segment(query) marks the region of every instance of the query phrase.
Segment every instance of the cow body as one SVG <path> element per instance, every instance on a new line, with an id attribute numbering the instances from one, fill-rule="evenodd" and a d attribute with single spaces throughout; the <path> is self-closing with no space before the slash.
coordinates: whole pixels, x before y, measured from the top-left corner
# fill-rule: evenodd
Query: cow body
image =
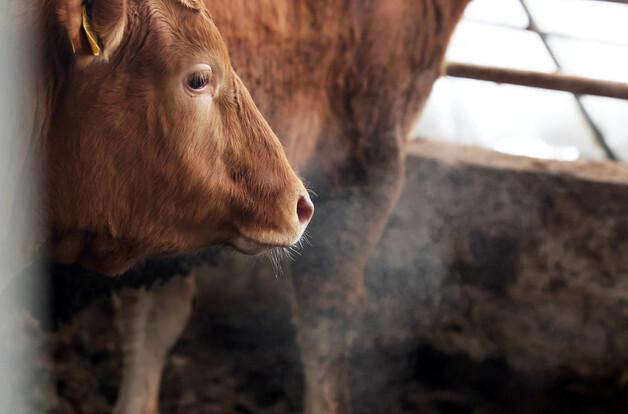
<path id="1" fill-rule="evenodd" d="M 24 77 L 23 93 L 33 112 L 31 127 L 26 127 L 20 143 L 36 161 L 24 163 L 19 158 L 15 164 L 36 169 L 35 176 L 42 181 L 42 208 L 34 213 L 42 227 L 28 249 L 14 249 L 31 253 L 44 242 L 55 261 L 70 266 L 78 264 L 101 274 L 117 276 L 147 258 L 173 256 L 224 244 L 247 254 L 258 254 L 275 247 L 286 248 L 298 243 L 313 214 L 313 206 L 303 184 L 290 165 L 280 141 L 265 120 L 232 65 L 226 45 L 201 0 L 30 0 L 10 2 L 10 10 L 21 27 L 31 29 L 35 62 Z M 11 287 L 3 281 L 1 293 L 10 296 Z M 29 198 L 7 194 L 11 202 Z M 20 263 L 16 274 L 29 263 Z M 4 190 L 19 192 L 15 185 Z"/>
<path id="2" fill-rule="evenodd" d="M 441 70 L 441 65 L 450 36 L 466 5 L 466 0 L 325 1 L 295 1 L 265 0 L 254 2 L 240 0 L 212 5 L 212 15 L 230 50 L 234 63 L 270 123 L 282 139 L 290 160 L 317 194 L 317 214 L 310 228 L 313 245 L 292 263 L 294 291 L 294 313 L 305 376 L 306 391 L 304 409 L 307 414 L 351 413 L 347 376 L 347 358 L 363 289 L 363 270 L 402 188 L 405 141 Z"/>
<path id="3" fill-rule="evenodd" d="M 354 318 L 360 307 L 364 268 L 402 188 L 405 140 L 438 75 L 449 38 L 468 0 L 316 0 L 277 0 L 206 2 L 206 7 L 198 0 L 94 0 L 88 13 L 102 49 L 101 56 L 92 56 L 80 23 L 82 0 L 36 0 L 34 8 L 43 31 L 40 45 L 43 73 L 36 117 L 41 137 L 45 184 L 44 202 L 53 257 L 64 264 L 78 263 L 100 272 L 115 276 L 148 256 L 175 255 L 217 244 L 228 244 L 250 254 L 296 242 L 312 216 L 311 204 L 289 161 L 319 195 L 311 230 L 312 244 L 290 267 L 294 282 L 294 315 L 298 328 L 306 383 L 305 412 L 309 414 L 350 413 L 346 375 Z M 175 299 L 182 285 L 175 281 L 172 288 L 121 306 L 121 318 L 139 315 L 136 324 L 123 324 L 131 339 L 155 337 L 161 323 L 178 328 L 189 313 L 189 302 Z M 152 379 L 147 394 L 137 397 L 147 373 L 158 376 L 166 353 L 181 330 L 167 329 L 153 360 L 143 363 L 136 347 L 129 348 L 125 384 L 117 410 L 122 413 L 155 412 L 158 384 Z M 179 311 L 167 312 L 171 303 Z M 194 290 L 187 286 L 186 297 Z"/>
<path id="4" fill-rule="evenodd" d="M 251 92 L 261 111 L 282 140 L 290 161 L 317 194 L 317 213 L 310 227 L 312 243 L 291 265 L 294 290 L 294 315 L 304 368 L 306 392 L 304 409 L 307 414 L 351 413 L 347 376 L 347 360 L 363 288 L 363 270 L 402 188 L 405 141 L 440 71 L 449 37 L 469 0 L 414 0 L 338 1 L 236 0 L 227 2 L 207 2 L 209 10 L 229 49 L 234 66 Z M 164 366 L 162 361 L 147 367 L 144 379 L 125 375 L 125 390 L 146 382 Z M 146 332 L 125 332 L 127 344 L 151 334 L 148 326 Z M 120 401 L 116 413 L 130 414 L 135 408 L 125 408 L 125 401 Z M 145 394 L 146 407 L 155 407 L 156 394 Z M 157 319 L 146 325 L 158 326 Z M 129 310 L 139 308 L 136 301 Z M 121 318 L 127 313 L 121 308 Z"/>

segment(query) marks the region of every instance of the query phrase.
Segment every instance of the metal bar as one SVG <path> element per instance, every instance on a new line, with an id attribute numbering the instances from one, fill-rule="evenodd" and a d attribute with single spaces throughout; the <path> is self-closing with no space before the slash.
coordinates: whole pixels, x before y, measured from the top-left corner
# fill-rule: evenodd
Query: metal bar
<path id="1" fill-rule="evenodd" d="M 617 161 L 618 159 L 616 155 L 612 149 L 608 144 L 602 132 L 586 109 L 581 98 L 582 93 L 575 93 L 574 98 L 575 96 L 576 103 L 581 113 L 590 127 L 596 142 L 604 152 L 607 158 L 611 160 Z M 534 17 L 527 4 L 527 0 L 519 0 L 529 19 L 529 29 L 537 32 L 539 35 L 546 50 L 558 69 L 562 69 L 561 64 L 559 60 L 550 45 L 547 39 L 547 35 L 542 33 L 537 25 Z"/>
<path id="2" fill-rule="evenodd" d="M 628 100 L 628 83 L 599 80 L 556 73 L 548 73 L 477 65 L 453 62 L 447 62 L 445 73 L 449 76 L 466 78 L 525 86 L 569 92 L 578 95 L 589 95 L 609 97 Z"/>

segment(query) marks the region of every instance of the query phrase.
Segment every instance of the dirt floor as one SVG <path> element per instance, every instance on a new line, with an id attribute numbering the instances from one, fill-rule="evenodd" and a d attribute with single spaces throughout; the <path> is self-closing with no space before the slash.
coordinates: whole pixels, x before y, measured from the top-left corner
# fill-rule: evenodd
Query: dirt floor
<path id="1" fill-rule="evenodd" d="M 211 281 L 198 300 L 192 320 L 170 358 L 164 376 L 161 398 L 161 413 L 236 414 L 256 413 L 271 414 L 300 413 L 303 391 L 302 374 L 286 294 L 288 279 L 250 280 L 225 289 L 228 279 Z M 501 360 L 471 361 L 468 357 L 447 355 L 415 340 L 407 339 L 394 344 L 358 340 L 353 355 L 352 384 L 355 413 L 622 413 L 628 411 L 628 392 L 622 390 L 612 378 L 587 381 L 567 377 L 525 376 L 515 373 Z M 119 345 L 112 321 L 113 309 L 107 300 L 83 312 L 54 339 L 54 361 L 55 385 L 58 401 L 53 412 L 61 414 L 109 414 L 116 397 L 121 365 Z"/>

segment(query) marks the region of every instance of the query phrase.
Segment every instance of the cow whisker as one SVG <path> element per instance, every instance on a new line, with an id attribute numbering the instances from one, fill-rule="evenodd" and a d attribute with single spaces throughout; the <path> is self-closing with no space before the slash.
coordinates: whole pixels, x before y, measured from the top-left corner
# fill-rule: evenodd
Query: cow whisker
<path id="1" fill-rule="evenodd" d="M 276 248 L 268 251 L 265 255 L 269 260 L 271 264 L 275 278 L 277 278 L 283 274 L 282 259 L 281 255 L 283 250 L 280 248 Z"/>
<path id="2" fill-rule="evenodd" d="M 273 269 L 274 274 L 276 278 L 284 274 L 283 264 L 287 258 L 290 261 L 295 261 L 297 256 L 301 256 L 306 244 L 307 245 L 311 246 L 311 236 L 306 230 L 301 238 L 294 245 L 286 247 L 279 247 L 268 250 L 264 255 L 269 261 Z"/>
<path id="3" fill-rule="evenodd" d="M 303 235 L 299 241 L 300 245 L 302 246 L 304 241 L 308 246 L 312 246 L 311 240 L 311 236 L 310 233 L 306 230 Z"/>
<path id="4" fill-rule="evenodd" d="M 283 264 L 287 258 L 290 261 L 294 261 L 297 256 L 302 256 L 302 252 L 300 252 L 304 249 L 303 242 L 303 237 L 297 244 L 292 246 L 280 248 L 275 248 L 268 251 L 265 255 L 269 260 L 273 268 L 274 274 L 276 278 L 284 274 Z M 309 244 L 309 242 L 306 237 L 305 242 Z"/>
<path id="5" fill-rule="evenodd" d="M 292 246 L 288 248 L 290 252 L 299 256 L 301 256 L 302 255 L 300 251 L 298 250 L 302 250 L 302 246 Z"/>

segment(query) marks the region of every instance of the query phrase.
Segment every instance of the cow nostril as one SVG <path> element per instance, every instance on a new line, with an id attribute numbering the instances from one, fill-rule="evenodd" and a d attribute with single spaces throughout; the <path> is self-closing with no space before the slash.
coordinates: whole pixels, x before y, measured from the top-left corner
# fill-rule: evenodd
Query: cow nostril
<path id="1" fill-rule="evenodd" d="M 307 225 L 311 219 L 313 215 L 314 211 L 314 206 L 309 197 L 305 196 L 301 196 L 298 201 L 297 206 L 297 214 L 299 221 L 299 223 L 303 225 Z"/>

